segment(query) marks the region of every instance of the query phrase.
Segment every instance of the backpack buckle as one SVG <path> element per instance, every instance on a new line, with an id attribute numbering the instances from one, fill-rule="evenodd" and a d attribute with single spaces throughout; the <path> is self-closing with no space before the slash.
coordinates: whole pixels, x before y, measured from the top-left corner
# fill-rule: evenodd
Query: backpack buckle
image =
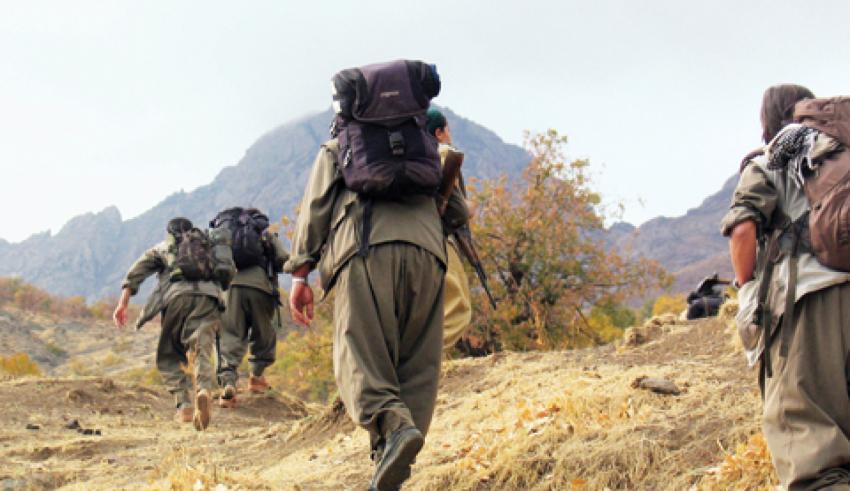
<path id="1" fill-rule="evenodd" d="M 347 148 L 343 160 L 343 167 L 347 167 L 351 164 L 352 160 L 352 152 L 350 148 Z"/>
<path id="2" fill-rule="evenodd" d="M 399 131 L 389 132 L 389 145 L 391 149 L 394 156 L 403 156 L 405 152 L 405 144 L 403 134 Z"/>

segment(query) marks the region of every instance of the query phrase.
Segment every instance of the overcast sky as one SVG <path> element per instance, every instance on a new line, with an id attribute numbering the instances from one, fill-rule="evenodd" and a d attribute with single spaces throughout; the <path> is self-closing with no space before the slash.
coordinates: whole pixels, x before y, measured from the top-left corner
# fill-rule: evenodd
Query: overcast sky
<path id="1" fill-rule="evenodd" d="M 342 68 L 402 57 L 436 62 L 443 79 L 443 92 L 436 101 L 497 132 L 504 140 L 521 144 L 523 131 L 555 128 L 570 137 L 570 155 L 591 158 L 597 185 L 608 202 L 624 202 L 626 220 L 638 224 L 657 215 L 676 216 L 697 205 L 735 172 L 741 156 L 759 143 L 758 109 L 762 92 L 771 83 L 800 82 L 820 95 L 848 94 L 850 75 L 850 1 L 563 1 L 541 2 L 476 1 L 246 2 L 218 1 L 0 1 L 0 237 L 16 241 L 48 228 L 56 232 L 70 217 L 116 204 L 126 219 L 138 215 L 175 190 L 190 190 L 209 182 L 223 166 L 236 163 L 259 135 L 290 119 L 327 108 L 331 75 Z"/>

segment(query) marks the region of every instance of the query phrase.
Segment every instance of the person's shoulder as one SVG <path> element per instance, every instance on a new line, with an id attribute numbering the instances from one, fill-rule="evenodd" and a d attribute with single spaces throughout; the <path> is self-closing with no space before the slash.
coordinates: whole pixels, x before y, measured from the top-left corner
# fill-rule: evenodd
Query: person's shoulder
<path id="1" fill-rule="evenodd" d="M 753 150 L 744 156 L 740 164 L 739 173 L 743 174 L 750 166 L 755 165 L 763 169 L 767 163 L 766 151 L 766 147 L 762 146 Z"/>
<path id="2" fill-rule="evenodd" d="M 163 255 L 167 253 L 172 244 L 172 241 L 168 239 L 164 239 L 148 249 L 148 252 L 152 254 Z"/>

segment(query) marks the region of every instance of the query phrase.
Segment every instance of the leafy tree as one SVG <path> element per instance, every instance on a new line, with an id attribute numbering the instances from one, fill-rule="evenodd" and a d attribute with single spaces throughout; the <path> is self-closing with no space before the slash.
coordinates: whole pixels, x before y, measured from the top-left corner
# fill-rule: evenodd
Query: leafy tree
<path id="1" fill-rule="evenodd" d="M 668 284 L 671 279 L 656 262 L 640 259 L 633 259 L 624 251 L 614 251 L 604 243 L 604 222 L 607 215 L 599 194 L 591 188 L 588 173 L 589 161 L 582 159 L 569 161 L 565 155 L 566 137 L 551 129 L 545 133 L 526 137 L 526 148 L 533 157 L 519 181 L 511 182 L 505 178 L 473 184 L 471 196 L 478 214 L 471 223 L 484 266 L 488 270 L 495 295 L 501 300 L 497 309 L 492 313 L 481 290 L 476 288 L 474 327 L 490 344 L 491 349 L 507 348 L 516 350 L 565 348 L 604 343 L 609 336 L 600 334 L 609 327 L 597 319 L 595 327 L 586 315 L 593 305 L 618 305 L 626 298 L 642 294 L 650 288 Z"/>

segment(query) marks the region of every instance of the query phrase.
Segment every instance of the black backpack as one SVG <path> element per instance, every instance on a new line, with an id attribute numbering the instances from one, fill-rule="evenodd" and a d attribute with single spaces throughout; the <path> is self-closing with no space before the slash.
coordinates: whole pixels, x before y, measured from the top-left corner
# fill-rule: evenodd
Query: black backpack
<path id="1" fill-rule="evenodd" d="M 392 62 L 376 64 L 340 71 L 333 78 L 335 118 L 331 133 L 339 142 L 339 167 L 346 185 L 350 189 L 368 198 L 398 199 L 411 194 L 435 194 L 440 184 L 442 172 L 436 139 L 427 131 L 425 114 L 433 97 L 440 92 L 440 81 L 435 66 L 418 61 L 397 60 Z"/>
<path id="2" fill-rule="evenodd" d="M 266 230 L 269 226 L 269 220 L 267 216 L 254 208 L 244 209 L 239 206 L 221 211 L 210 223 L 210 227 L 214 229 L 225 229 L 229 231 L 231 238 L 231 244 L 233 259 L 238 270 L 256 266 L 266 269 L 268 265 L 268 255 L 263 237 Z"/>

